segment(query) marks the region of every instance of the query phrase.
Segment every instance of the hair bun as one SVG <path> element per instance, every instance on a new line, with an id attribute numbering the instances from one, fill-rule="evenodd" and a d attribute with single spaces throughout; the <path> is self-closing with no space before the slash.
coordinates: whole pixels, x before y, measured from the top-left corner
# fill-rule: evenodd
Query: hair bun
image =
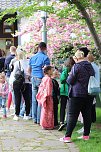
<path id="1" fill-rule="evenodd" d="M 77 50 L 76 54 L 75 52 L 75 57 L 78 59 L 84 58 L 84 53 L 81 51 Z"/>

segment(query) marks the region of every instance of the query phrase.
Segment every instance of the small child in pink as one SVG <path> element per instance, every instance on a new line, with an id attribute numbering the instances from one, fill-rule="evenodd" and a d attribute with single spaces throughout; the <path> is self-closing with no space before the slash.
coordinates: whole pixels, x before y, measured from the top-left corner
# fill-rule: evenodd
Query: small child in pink
<path id="1" fill-rule="evenodd" d="M 6 112 L 6 103 L 8 92 L 8 83 L 6 81 L 5 75 L 2 71 L 2 73 L 0 73 L 0 107 L 2 107 L 3 111 L 3 118 L 6 118 L 7 117 Z"/>
<path id="2" fill-rule="evenodd" d="M 44 68 L 44 72 L 45 76 L 43 78 L 38 90 L 38 92 L 36 96 L 38 103 L 42 106 L 41 111 L 40 125 L 41 125 L 43 129 L 53 129 L 54 127 L 54 119 L 53 104 L 53 98 L 52 96 L 53 86 L 51 77 L 53 73 L 53 68 L 51 66 L 47 66 Z"/>

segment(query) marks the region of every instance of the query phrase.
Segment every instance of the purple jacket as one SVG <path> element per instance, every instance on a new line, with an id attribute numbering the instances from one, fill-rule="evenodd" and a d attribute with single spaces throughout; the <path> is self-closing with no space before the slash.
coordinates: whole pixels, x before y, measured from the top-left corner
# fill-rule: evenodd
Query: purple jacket
<path id="1" fill-rule="evenodd" d="M 88 96 L 88 84 L 90 76 L 94 76 L 95 75 L 94 70 L 91 64 L 87 61 L 82 61 L 80 62 L 75 64 L 72 68 L 70 74 L 67 79 L 67 83 L 70 85 L 69 94 L 70 92 L 70 97 L 84 97 Z"/>

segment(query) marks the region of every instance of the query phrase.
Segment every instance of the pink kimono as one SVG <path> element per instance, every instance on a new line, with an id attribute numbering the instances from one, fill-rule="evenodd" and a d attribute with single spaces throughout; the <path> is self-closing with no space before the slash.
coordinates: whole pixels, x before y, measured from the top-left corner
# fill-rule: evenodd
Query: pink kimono
<path id="1" fill-rule="evenodd" d="M 40 125 L 45 129 L 53 129 L 54 127 L 54 120 L 53 105 L 52 90 L 53 90 L 52 79 L 47 75 L 46 74 L 44 78 L 43 78 L 38 90 L 38 93 L 36 97 L 39 104 L 41 104 L 42 107 L 41 112 Z"/>

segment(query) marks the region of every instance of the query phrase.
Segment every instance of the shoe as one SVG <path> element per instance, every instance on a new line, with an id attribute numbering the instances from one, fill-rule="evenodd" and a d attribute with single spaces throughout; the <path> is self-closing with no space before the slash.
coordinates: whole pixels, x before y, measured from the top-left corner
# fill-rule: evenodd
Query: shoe
<path id="1" fill-rule="evenodd" d="M 24 116 L 23 115 L 19 115 L 19 117 L 23 118 Z"/>
<path id="2" fill-rule="evenodd" d="M 11 116 L 14 116 L 15 114 L 16 113 L 12 113 Z"/>
<path id="3" fill-rule="evenodd" d="M 19 118 L 16 114 L 13 118 L 13 120 L 18 121 L 19 119 Z"/>
<path id="4" fill-rule="evenodd" d="M 79 137 L 78 138 L 78 139 L 89 140 L 89 136 L 81 136 Z"/>
<path id="5" fill-rule="evenodd" d="M 58 131 L 62 131 L 65 126 L 65 124 L 61 124 L 58 130 Z"/>
<path id="6" fill-rule="evenodd" d="M 82 134 L 84 131 L 84 127 L 81 128 L 81 129 L 77 131 L 78 134 Z"/>
<path id="7" fill-rule="evenodd" d="M 63 137 L 59 139 L 61 140 L 59 141 L 63 141 L 65 143 L 71 143 L 71 137 Z"/>
<path id="8" fill-rule="evenodd" d="M 24 115 L 23 120 L 29 120 L 29 116 Z"/>
<path id="9" fill-rule="evenodd" d="M 38 122 L 37 123 L 40 127 L 40 122 Z"/>
<path id="10" fill-rule="evenodd" d="M 83 140 L 89 140 L 89 136 L 83 136 Z"/>
<path id="11" fill-rule="evenodd" d="M 31 115 L 30 117 L 29 115 L 29 119 L 32 119 Z"/>
<path id="12" fill-rule="evenodd" d="M 32 122 L 35 124 L 37 124 L 37 122 L 35 121 Z"/>
<path id="13" fill-rule="evenodd" d="M 10 113 L 10 109 L 8 109 L 5 111 L 9 114 Z"/>
<path id="14" fill-rule="evenodd" d="M 7 116 L 5 115 L 3 115 L 3 118 L 7 118 Z"/>

